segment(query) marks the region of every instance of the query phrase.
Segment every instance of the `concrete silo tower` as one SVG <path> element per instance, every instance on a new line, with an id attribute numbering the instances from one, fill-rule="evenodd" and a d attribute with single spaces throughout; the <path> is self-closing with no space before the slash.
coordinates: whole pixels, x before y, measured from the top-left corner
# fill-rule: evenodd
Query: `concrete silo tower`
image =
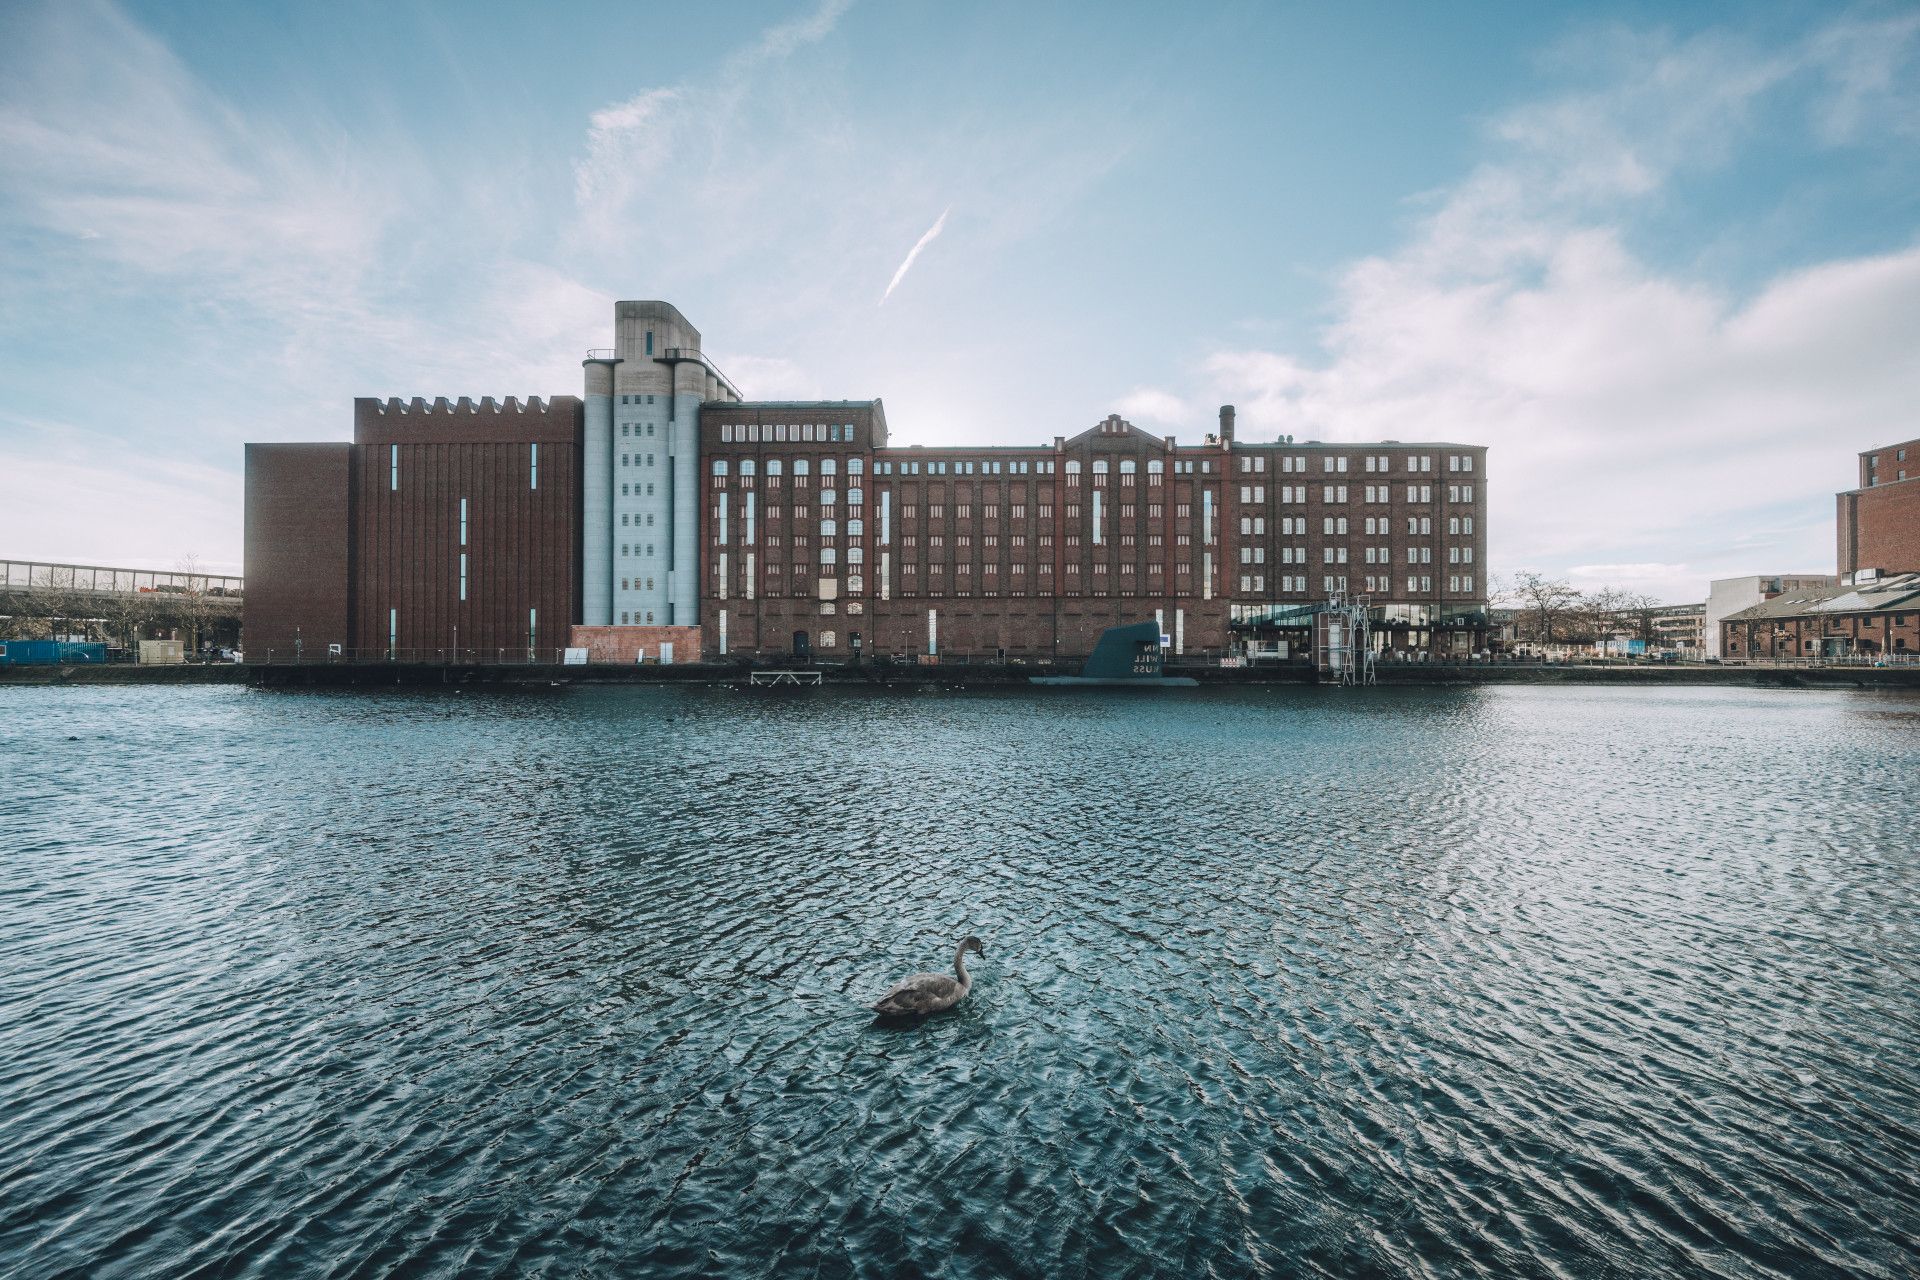
<path id="1" fill-rule="evenodd" d="M 582 524 L 582 621 L 587 625 L 694 625 L 699 622 L 699 407 L 708 400 L 738 401 L 739 393 L 702 355 L 700 333 L 670 304 L 658 301 L 620 301 L 615 305 L 615 347 L 589 352 L 586 360 Z"/>

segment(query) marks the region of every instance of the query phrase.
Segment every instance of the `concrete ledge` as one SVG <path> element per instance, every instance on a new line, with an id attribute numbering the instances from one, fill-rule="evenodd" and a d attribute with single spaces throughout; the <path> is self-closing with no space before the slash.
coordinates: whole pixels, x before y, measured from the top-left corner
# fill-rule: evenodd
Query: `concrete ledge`
<path id="1" fill-rule="evenodd" d="M 246 682 L 247 667 L 235 664 L 200 664 L 154 665 L 120 664 L 101 665 L 89 664 L 66 666 L 28 666 L 0 667 L 0 685 L 134 685 L 237 684 Z"/>
<path id="2" fill-rule="evenodd" d="M 0 667 L 0 686 L 239 684 L 262 688 L 612 684 L 701 684 L 746 686 L 749 668 L 738 664 L 706 662 L 668 665 L 446 664 L 419 663 Z M 1567 684 L 1610 686 L 1713 686 L 1796 688 L 1920 689 L 1920 667 L 1763 667 L 1731 666 L 1434 664 L 1383 665 L 1376 669 L 1380 686 Z M 1029 688 L 1032 675 L 1073 674 L 1073 666 L 870 664 L 819 668 L 825 685 L 874 687 Z M 1296 663 L 1229 668 L 1168 663 L 1165 675 L 1194 678 L 1201 686 L 1310 685 L 1317 683 L 1313 669 Z"/>

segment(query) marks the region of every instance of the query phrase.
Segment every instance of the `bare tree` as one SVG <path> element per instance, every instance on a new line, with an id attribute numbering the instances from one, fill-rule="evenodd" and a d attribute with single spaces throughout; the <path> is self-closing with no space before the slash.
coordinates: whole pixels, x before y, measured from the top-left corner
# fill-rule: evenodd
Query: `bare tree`
<path id="1" fill-rule="evenodd" d="M 1546 645 L 1565 642 L 1569 630 L 1573 629 L 1578 609 L 1582 603 L 1582 595 L 1567 582 L 1549 578 L 1533 570 L 1522 570 L 1513 574 L 1499 589 L 1497 596 L 1501 603 L 1516 610 L 1517 635 L 1523 640 Z"/>
<path id="2" fill-rule="evenodd" d="M 1584 594 L 1569 628 L 1569 638 L 1591 644 L 1601 644 L 1614 636 L 1619 627 L 1619 611 L 1623 594 L 1611 586 L 1604 586 Z"/>
<path id="3" fill-rule="evenodd" d="M 1663 605 L 1656 597 L 1644 592 L 1621 591 L 1616 608 L 1617 614 L 1628 627 L 1634 637 L 1642 642 L 1650 651 L 1653 647 L 1657 637 L 1655 620 Z"/>
<path id="4" fill-rule="evenodd" d="M 208 593 L 208 581 L 196 555 L 189 553 L 176 562 L 175 570 L 183 579 L 182 590 L 173 593 L 176 610 L 182 626 L 188 633 L 187 653 L 190 657 L 200 651 L 212 611 L 212 603 Z"/>
<path id="5" fill-rule="evenodd" d="M 27 593 L 34 625 L 44 618 L 47 637 L 55 638 L 72 633 L 77 623 L 83 636 L 86 630 L 86 620 L 92 615 L 91 602 L 77 587 L 73 569 L 49 566 L 34 574 L 35 580 Z"/>

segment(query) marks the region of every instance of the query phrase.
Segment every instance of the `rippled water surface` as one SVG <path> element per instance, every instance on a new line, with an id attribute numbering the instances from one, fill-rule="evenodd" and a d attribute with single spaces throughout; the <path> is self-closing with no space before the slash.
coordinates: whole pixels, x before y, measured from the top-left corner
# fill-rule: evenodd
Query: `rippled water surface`
<path id="1" fill-rule="evenodd" d="M 1523 688 L 1274 690 L 1133 696 L 818 693 L 776 700 L 718 691 L 570 688 L 495 695 L 0 687 L 0 1274 L 25 1276 L 950 1275 L 1912 1276 L 1920 1267 L 1920 698 L 1823 692 Z M 944 965 L 964 932 L 986 940 L 970 1000 L 918 1029 L 875 1028 L 861 1007 L 900 974 Z"/>

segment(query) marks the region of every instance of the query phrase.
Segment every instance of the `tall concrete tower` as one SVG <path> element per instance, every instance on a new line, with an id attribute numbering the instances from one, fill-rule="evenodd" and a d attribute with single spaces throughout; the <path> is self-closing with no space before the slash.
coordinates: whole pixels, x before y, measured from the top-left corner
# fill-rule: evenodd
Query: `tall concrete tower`
<path id="1" fill-rule="evenodd" d="M 739 393 L 702 355 L 700 333 L 670 304 L 658 301 L 620 301 L 615 305 L 615 347 L 589 352 L 586 361 L 582 519 L 583 621 L 586 625 L 696 625 L 699 620 L 699 407 L 708 400 L 738 401 Z"/>

